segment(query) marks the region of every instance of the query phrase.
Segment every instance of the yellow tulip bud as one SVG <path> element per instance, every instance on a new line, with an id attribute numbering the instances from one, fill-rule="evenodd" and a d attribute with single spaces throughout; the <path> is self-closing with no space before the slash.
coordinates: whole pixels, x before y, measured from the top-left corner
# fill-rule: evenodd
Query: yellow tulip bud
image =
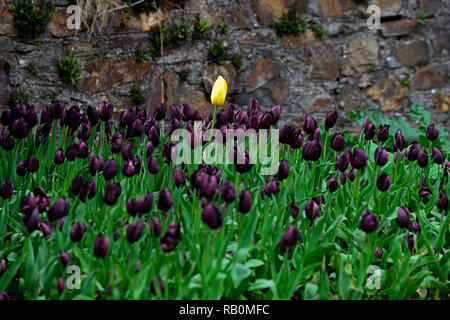
<path id="1" fill-rule="evenodd" d="M 219 76 L 217 80 L 215 82 L 212 89 L 211 96 L 211 102 L 214 106 L 218 106 L 222 105 L 225 101 L 226 96 L 227 92 L 227 83 L 223 77 Z"/>

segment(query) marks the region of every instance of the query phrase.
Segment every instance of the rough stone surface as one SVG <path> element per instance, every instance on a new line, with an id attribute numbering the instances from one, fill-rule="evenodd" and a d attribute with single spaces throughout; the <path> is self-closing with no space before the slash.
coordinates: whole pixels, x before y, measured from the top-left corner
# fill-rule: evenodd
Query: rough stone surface
<path id="1" fill-rule="evenodd" d="M 379 47 L 376 38 L 372 37 L 364 36 L 354 37 L 350 38 L 349 39 L 344 47 L 343 53 L 344 57 L 342 73 L 347 76 L 355 76 L 361 73 L 373 71 L 377 69 L 379 65 L 378 61 Z"/>
<path id="2" fill-rule="evenodd" d="M 53 15 L 51 20 L 48 25 L 48 30 L 52 36 L 60 38 L 74 35 L 76 34 L 76 30 L 70 30 L 67 26 L 67 20 L 71 15 L 66 13 L 66 10 L 62 9 Z"/>
<path id="3" fill-rule="evenodd" d="M 261 24 L 266 25 L 273 25 L 274 20 L 278 20 L 282 18 L 283 14 L 290 10 L 294 10 L 300 13 L 304 13 L 308 4 L 308 0 L 254 0 L 254 5 L 256 9 L 256 13 L 259 20 Z"/>
<path id="4" fill-rule="evenodd" d="M 366 90 L 366 94 L 372 97 L 373 99 L 378 101 L 382 110 L 386 111 L 398 108 L 406 101 L 407 97 L 408 88 L 400 83 L 398 79 L 394 77 L 389 78 L 383 78 L 376 82 L 374 86 Z"/>
<path id="5" fill-rule="evenodd" d="M 435 108 L 445 112 L 448 112 L 450 107 L 450 91 L 446 91 L 448 92 L 439 92 L 434 96 L 433 101 Z"/>
<path id="6" fill-rule="evenodd" d="M 377 5 L 380 7 L 381 11 L 381 17 L 386 17 L 397 16 L 403 4 L 403 0 L 369 0 L 369 4 Z"/>
<path id="7" fill-rule="evenodd" d="M 442 83 L 445 79 L 445 76 L 438 71 L 436 67 L 432 66 L 427 66 L 420 69 L 416 74 L 414 84 L 414 88 L 420 90 L 428 89 L 437 88 L 441 87 Z"/>
<path id="8" fill-rule="evenodd" d="M 5 61 L 0 61 L 0 109 L 1 107 L 5 107 L 7 106 L 10 92 L 10 85 L 8 79 L 9 71 L 10 67 L 8 63 Z"/>
<path id="9" fill-rule="evenodd" d="M 423 41 L 418 41 L 416 42 L 400 44 L 396 50 L 396 56 L 399 62 L 405 66 L 409 66 L 421 63 L 427 63 L 429 59 L 428 50 L 427 44 Z"/>
<path id="10" fill-rule="evenodd" d="M 392 21 L 386 22 L 381 24 L 382 35 L 385 37 L 401 36 L 408 35 L 413 31 L 416 25 L 416 23 L 412 21 L 408 20 L 399 20 L 397 21 Z"/>
<path id="11" fill-rule="evenodd" d="M 319 0 L 320 8 L 321 8 L 322 16 L 325 19 L 331 17 L 339 17 L 355 8 L 355 4 L 353 0 Z"/>
<path id="12" fill-rule="evenodd" d="M 280 74 L 280 67 L 277 61 L 271 58 L 267 57 L 261 57 L 258 61 L 254 70 L 249 77 L 246 83 L 246 87 L 251 91 L 263 86 L 269 81 L 274 78 L 278 77 Z"/>
<path id="13" fill-rule="evenodd" d="M 17 36 L 17 31 L 14 27 L 13 17 L 9 11 L 4 6 L 3 9 L 1 3 L 0 5 L 0 35 L 3 35 L 13 37 Z"/>
<path id="14" fill-rule="evenodd" d="M 339 65 L 338 61 L 335 56 L 334 56 L 330 47 L 324 47 L 317 56 L 314 57 L 313 66 L 311 77 L 314 79 L 335 80 L 339 75 Z"/>
<path id="15" fill-rule="evenodd" d="M 425 11 L 427 12 L 427 16 L 431 16 L 437 14 L 441 9 L 443 5 L 442 1 L 440 0 L 418 0 L 419 14 L 421 14 L 421 15 L 425 13 Z"/>

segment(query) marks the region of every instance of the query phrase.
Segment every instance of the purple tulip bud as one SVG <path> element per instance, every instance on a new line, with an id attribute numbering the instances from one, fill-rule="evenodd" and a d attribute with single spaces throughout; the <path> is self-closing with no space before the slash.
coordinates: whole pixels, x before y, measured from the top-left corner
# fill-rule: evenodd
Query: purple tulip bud
<path id="1" fill-rule="evenodd" d="M 138 241 L 141 236 L 143 229 L 143 225 L 142 223 L 138 221 L 139 222 L 135 222 L 129 225 L 126 231 L 126 237 L 129 243 L 133 243 Z"/>
<path id="2" fill-rule="evenodd" d="M 92 107 L 93 106 L 88 106 L 87 108 L 87 112 L 86 112 L 90 123 L 93 127 L 94 126 L 98 123 L 99 119 L 99 114 L 98 110 Z"/>
<path id="3" fill-rule="evenodd" d="M 38 208 L 36 206 L 32 211 L 30 215 L 25 216 L 24 221 L 26 227 L 29 233 L 31 233 L 39 228 L 40 219 L 39 214 Z"/>
<path id="4" fill-rule="evenodd" d="M 0 187 L 0 195 L 3 199 L 7 199 L 11 197 L 13 195 L 14 187 L 13 183 L 11 181 L 7 180 L 5 182 L 4 181 Z"/>
<path id="5" fill-rule="evenodd" d="M 49 112 L 51 116 L 54 120 L 60 119 L 61 115 L 64 111 L 65 110 L 65 106 L 63 102 L 57 101 L 55 102 L 53 102 L 49 107 Z"/>
<path id="6" fill-rule="evenodd" d="M 282 251 L 290 250 L 299 240 L 300 238 L 300 230 L 295 227 L 297 226 L 294 225 L 290 225 L 287 230 L 282 237 L 281 241 L 280 242 L 280 247 Z"/>
<path id="7" fill-rule="evenodd" d="M 376 258 L 381 259 L 383 255 L 383 251 L 380 247 L 376 247 L 374 253 L 375 257 L 378 257 Z"/>
<path id="8" fill-rule="evenodd" d="M 297 130 L 293 127 L 289 125 L 283 125 L 285 126 L 281 127 L 279 134 L 279 142 L 284 144 L 288 144 L 290 141 L 291 136 L 294 131 L 296 131 Z"/>
<path id="9" fill-rule="evenodd" d="M 319 204 L 312 198 L 311 198 L 306 202 L 305 213 L 306 215 L 311 221 L 320 217 L 319 206 Z"/>
<path id="10" fill-rule="evenodd" d="M 191 104 L 186 104 L 186 103 L 182 105 L 180 110 L 181 116 L 183 121 L 190 121 L 192 118 L 194 112 Z"/>
<path id="11" fill-rule="evenodd" d="M 398 129 L 395 135 L 395 142 L 394 149 L 401 151 L 404 149 L 405 145 L 405 140 L 402 134 L 402 133 L 401 129 Z"/>
<path id="12" fill-rule="evenodd" d="M 365 140 L 371 140 L 375 136 L 376 128 L 374 124 L 372 123 L 368 123 L 368 124 L 364 129 L 365 136 Z"/>
<path id="13" fill-rule="evenodd" d="M 160 121 L 164 119 L 166 114 L 166 105 L 164 103 L 160 103 L 162 104 L 157 105 L 154 112 L 154 118 L 158 121 Z"/>
<path id="14" fill-rule="evenodd" d="M 82 123 L 79 129 L 78 128 L 78 133 L 77 135 L 78 139 L 83 140 L 89 140 L 91 133 L 91 123 L 87 121 L 87 122 Z"/>
<path id="15" fill-rule="evenodd" d="M 64 153 L 62 149 L 60 147 L 55 153 L 53 160 L 56 165 L 60 165 L 64 163 L 65 159 Z"/>
<path id="16" fill-rule="evenodd" d="M 140 137 L 142 134 L 144 130 L 144 126 L 141 120 L 139 119 L 137 119 L 128 127 L 127 132 L 127 137 Z"/>
<path id="17" fill-rule="evenodd" d="M 102 172 L 104 168 L 104 161 L 102 157 L 98 155 L 95 155 L 91 157 L 89 161 L 89 171 L 92 176 L 95 176 L 97 172 Z"/>
<path id="18" fill-rule="evenodd" d="M 380 124 L 378 128 L 377 137 L 378 140 L 382 142 L 386 141 L 388 139 L 389 135 L 389 133 L 390 125 L 386 125 Z"/>
<path id="19" fill-rule="evenodd" d="M 157 158 L 153 156 L 150 156 L 147 161 L 147 163 L 148 171 L 152 174 L 156 174 L 159 172 L 160 168 Z"/>
<path id="20" fill-rule="evenodd" d="M 443 190 L 442 189 L 439 193 L 438 197 L 437 206 L 438 207 L 440 211 L 445 212 L 449 207 L 449 201 L 446 192 Z"/>
<path id="21" fill-rule="evenodd" d="M 443 154 L 439 148 L 440 147 L 433 147 L 432 150 L 432 158 L 433 158 L 435 163 L 438 164 L 443 164 L 444 162 Z"/>
<path id="22" fill-rule="evenodd" d="M 136 211 L 142 214 L 149 213 L 151 209 L 153 202 L 154 196 L 153 198 L 153 193 L 149 193 L 147 194 L 141 195 L 136 202 Z"/>
<path id="23" fill-rule="evenodd" d="M 339 183 L 336 177 L 332 176 L 328 179 L 327 184 L 327 189 L 331 192 L 329 193 L 334 193 L 338 188 L 339 187 Z"/>
<path id="24" fill-rule="evenodd" d="M 74 161 L 78 155 L 79 151 L 79 146 L 78 144 L 74 142 L 66 149 L 65 155 L 68 161 Z"/>
<path id="25" fill-rule="evenodd" d="M 3 292 L 1 292 L 0 295 L 0 301 L 5 301 L 10 300 L 10 298 L 7 292 L 5 291 Z"/>
<path id="26" fill-rule="evenodd" d="M 27 164 L 27 170 L 31 173 L 37 172 L 39 168 L 39 161 L 36 156 L 33 155 L 28 159 Z"/>
<path id="27" fill-rule="evenodd" d="M 159 290 L 161 294 L 164 294 L 165 288 L 164 284 L 160 276 L 158 275 L 157 279 L 158 281 Z M 154 279 L 152 278 L 149 285 L 151 293 L 155 295 L 156 293 L 156 291 L 154 283 Z"/>
<path id="28" fill-rule="evenodd" d="M 233 183 L 228 180 L 225 179 L 222 186 L 221 194 L 222 198 L 225 202 L 230 203 L 234 201 L 236 196 L 236 191 L 234 186 Z"/>
<path id="29" fill-rule="evenodd" d="M 104 166 L 103 175 L 106 180 L 112 180 L 116 175 L 118 171 L 118 165 L 116 161 L 117 160 L 111 159 L 107 161 Z"/>
<path id="30" fill-rule="evenodd" d="M 279 120 L 282 110 L 280 105 L 275 105 L 271 107 L 272 121 L 272 125 L 275 125 Z"/>
<path id="31" fill-rule="evenodd" d="M 420 151 L 421 145 L 417 142 L 412 142 L 410 146 L 409 150 L 407 154 L 407 158 L 409 161 L 413 161 L 417 160 Z"/>
<path id="32" fill-rule="evenodd" d="M 284 159 L 280 162 L 279 166 L 277 176 L 280 181 L 286 180 L 289 175 L 290 170 L 289 165 L 286 159 Z"/>
<path id="33" fill-rule="evenodd" d="M 173 202 L 172 197 L 170 191 L 168 187 L 166 187 L 159 192 L 158 205 L 157 203 L 158 209 L 159 209 L 165 212 L 167 212 L 172 208 Z"/>
<path id="34" fill-rule="evenodd" d="M 439 130 L 435 127 L 434 122 L 427 127 L 426 134 L 426 136 L 429 141 L 433 141 L 437 139 L 439 136 Z"/>
<path id="35" fill-rule="evenodd" d="M 63 278 L 58 278 L 57 285 L 57 290 L 59 295 L 62 295 L 63 291 L 64 293 L 65 286 L 65 282 Z"/>
<path id="36" fill-rule="evenodd" d="M 362 217 L 360 225 L 360 229 L 367 233 L 371 233 L 373 232 L 378 228 L 379 222 L 376 216 L 371 212 L 367 210 L 364 210 L 361 216 Z"/>
<path id="37" fill-rule="evenodd" d="M 175 184 L 177 187 L 184 186 L 186 183 L 186 178 L 181 168 L 176 168 L 174 172 L 174 180 Z"/>
<path id="38" fill-rule="evenodd" d="M 407 228 L 409 225 L 411 220 L 409 210 L 402 206 L 401 205 L 398 209 L 397 223 L 399 227 L 403 228 Z"/>
<path id="39" fill-rule="evenodd" d="M 80 190 L 79 195 L 80 200 L 84 203 L 86 201 L 86 197 L 88 197 L 90 199 L 94 198 L 97 192 L 97 190 L 96 183 L 94 179 L 91 179 L 90 181 L 83 183 L 83 184 Z"/>
<path id="40" fill-rule="evenodd" d="M 304 131 L 310 134 L 313 134 L 317 126 L 317 122 L 315 118 L 307 114 L 304 115 L 304 120 L 303 129 Z"/>
<path id="41" fill-rule="evenodd" d="M 156 237 L 159 237 L 161 234 L 161 224 L 158 218 L 156 217 L 152 217 L 149 221 L 149 227 L 152 235 Z"/>
<path id="42" fill-rule="evenodd" d="M 334 127 L 337 121 L 337 111 L 335 110 L 336 111 L 331 111 L 326 114 L 325 119 L 325 130 L 327 130 L 328 132 L 329 129 Z"/>
<path id="43" fill-rule="evenodd" d="M 219 208 L 214 204 L 209 204 L 203 209 L 202 214 L 202 220 L 212 229 L 217 229 L 222 225 L 223 219 L 223 215 Z"/>
<path id="44" fill-rule="evenodd" d="M 389 175 L 387 173 L 383 172 L 378 176 L 376 184 L 378 189 L 383 192 L 388 190 L 390 186 L 390 182 L 391 183 Z"/>
<path id="45" fill-rule="evenodd" d="M 378 146 L 375 151 L 374 153 L 374 157 L 375 161 L 379 166 L 383 166 L 388 162 L 389 158 L 386 148 Z"/>
<path id="46" fill-rule="evenodd" d="M 0 260 L 0 278 L 6 271 L 7 266 L 7 262 L 6 258 L 4 258 Z"/>
<path id="47" fill-rule="evenodd" d="M 258 128 L 261 129 L 267 129 L 271 126 L 272 122 L 272 114 L 269 112 L 264 112 L 258 120 Z"/>
<path id="48" fill-rule="evenodd" d="M 244 214 L 248 213 L 251 209 L 252 205 L 252 200 L 250 191 L 246 189 L 245 189 L 241 191 L 239 198 L 238 210 L 242 213 Z"/>
<path id="49" fill-rule="evenodd" d="M 414 220 L 412 224 L 412 228 L 415 233 L 420 233 L 421 229 L 420 222 L 418 220 Z"/>
<path id="50" fill-rule="evenodd" d="M 41 229 L 43 233 L 44 236 L 46 237 L 52 234 L 52 229 L 50 224 L 51 223 L 47 221 L 43 221 L 42 223 L 41 221 Z"/>
<path id="51" fill-rule="evenodd" d="M 131 198 L 127 200 L 127 210 L 130 215 L 134 217 L 138 213 L 137 206 L 137 200 L 132 198 Z"/>
<path id="52" fill-rule="evenodd" d="M 428 155 L 426 150 L 424 149 L 419 152 L 417 160 L 419 166 L 422 168 L 426 167 L 428 163 Z"/>
<path id="53" fill-rule="evenodd" d="M 350 161 L 353 168 L 356 169 L 364 170 L 365 169 L 367 165 L 368 155 L 363 150 L 356 148 L 350 153 Z"/>
<path id="54" fill-rule="evenodd" d="M 79 144 L 77 157 L 84 159 L 88 157 L 90 152 L 89 147 L 85 141 L 80 141 Z"/>
<path id="55" fill-rule="evenodd" d="M 104 196 L 104 200 L 106 204 L 111 206 L 115 204 L 117 200 L 120 196 L 122 191 L 120 183 L 116 182 L 112 183 L 108 183 L 106 186 Z"/>
<path id="56" fill-rule="evenodd" d="M 302 157 L 306 160 L 311 161 L 315 161 L 319 160 L 320 156 L 321 156 L 322 148 L 318 140 L 315 140 L 308 142 L 304 145 L 303 144 L 302 153 Z"/>
<path id="57" fill-rule="evenodd" d="M 71 190 L 73 194 L 77 195 L 79 194 L 81 189 L 83 185 L 83 179 L 81 174 L 80 172 L 72 181 L 71 186 Z"/>
<path id="58" fill-rule="evenodd" d="M 15 145 L 15 141 L 13 137 L 10 135 L 6 134 L 3 136 L 2 147 L 5 151 L 9 151 L 13 149 Z"/>
<path id="59" fill-rule="evenodd" d="M 295 220 L 298 217 L 299 211 L 300 210 L 298 205 L 294 202 L 293 201 L 290 205 L 291 209 L 291 215 Z"/>
<path id="60" fill-rule="evenodd" d="M 150 130 L 148 135 L 149 139 L 153 144 L 154 146 L 158 146 L 161 142 L 160 134 L 159 131 L 156 126 L 152 126 Z"/>
<path id="61" fill-rule="evenodd" d="M 332 135 L 331 140 L 331 146 L 334 151 L 341 151 L 344 149 L 345 145 L 345 140 L 344 136 L 339 133 L 336 133 Z"/>
<path id="62" fill-rule="evenodd" d="M 296 149 L 300 148 L 302 146 L 303 140 L 303 136 L 301 132 L 301 130 L 296 130 L 292 132 L 287 143 L 289 144 L 291 148 Z"/>
<path id="63" fill-rule="evenodd" d="M 107 253 L 109 249 L 109 238 L 100 233 L 95 237 L 94 244 L 94 254 L 95 256 L 100 258 L 104 257 Z"/>
<path id="64" fill-rule="evenodd" d="M 424 177 L 422 175 L 421 181 L 422 185 L 419 191 L 419 195 L 421 198 L 426 197 L 426 196 L 431 195 L 431 190 L 427 185 Z"/>
<path id="65" fill-rule="evenodd" d="M 119 153 L 121 151 L 123 142 L 123 134 L 120 132 L 122 131 L 116 131 L 109 142 L 109 147 L 112 153 L 115 154 Z"/>
<path id="66" fill-rule="evenodd" d="M 65 197 L 58 199 L 54 202 L 54 203 L 50 208 L 48 212 L 48 217 L 50 221 L 54 221 L 61 218 L 65 217 L 69 211 L 70 205 L 69 199 Z"/>
<path id="67" fill-rule="evenodd" d="M 70 231 L 70 237 L 73 242 L 79 242 L 81 241 L 86 230 L 86 229 L 82 222 L 80 221 L 75 223 Z"/>
<path id="68" fill-rule="evenodd" d="M 128 107 L 120 114 L 119 121 L 120 126 L 125 127 L 129 126 L 136 118 L 136 109 L 131 107 Z"/>
<path id="69" fill-rule="evenodd" d="M 28 136 L 29 128 L 27 123 L 21 118 L 19 118 L 12 123 L 10 127 L 10 132 L 13 137 L 17 139 L 22 139 L 27 137 Z"/>
<path id="70" fill-rule="evenodd" d="M 66 252 L 60 252 L 60 256 L 63 267 L 64 268 L 68 265 L 72 264 L 73 262 L 72 258 L 70 254 Z"/>
<path id="71" fill-rule="evenodd" d="M 408 234 L 406 240 L 407 238 L 407 244 L 408 248 L 412 253 L 414 250 L 415 244 L 414 235 L 412 234 Z"/>
<path id="72" fill-rule="evenodd" d="M 148 141 L 146 145 L 146 158 L 149 158 L 152 154 L 155 149 L 155 147 L 153 143 L 154 142 Z"/>
<path id="73" fill-rule="evenodd" d="M 180 225 L 178 222 L 172 221 L 169 225 L 166 231 L 161 240 L 161 246 L 164 252 L 170 252 L 174 250 L 178 244 L 180 239 Z"/>
<path id="74" fill-rule="evenodd" d="M 113 105 L 109 102 L 103 101 L 100 106 L 99 111 L 99 118 L 103 121 L 107 121 L 112 118 L 113 110 Z"/>
<path id="75" fill-rule="evenodd" d="M 347 152 L 345 152 L 343 153 L 337 157 L 335 165 L 335 169 L 337 169 L 342 172 L 344 172 L 348 167 L 350 163 L 350 154 Z"/>

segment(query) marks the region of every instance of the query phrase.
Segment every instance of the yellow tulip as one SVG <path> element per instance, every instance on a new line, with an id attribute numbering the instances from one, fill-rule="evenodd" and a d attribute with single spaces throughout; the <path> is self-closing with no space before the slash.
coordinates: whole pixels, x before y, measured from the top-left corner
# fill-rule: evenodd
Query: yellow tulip
<path id="1" fill-rule="evenodd" d="M 226 96 L 227 92 L 227 83 L 223 77 L 219 76 L 217 80 L 215 82 L 212 89 L 211 96 L 211 102 L 214 106 L 218 106 L 222 105 L 225 101 Z"/>

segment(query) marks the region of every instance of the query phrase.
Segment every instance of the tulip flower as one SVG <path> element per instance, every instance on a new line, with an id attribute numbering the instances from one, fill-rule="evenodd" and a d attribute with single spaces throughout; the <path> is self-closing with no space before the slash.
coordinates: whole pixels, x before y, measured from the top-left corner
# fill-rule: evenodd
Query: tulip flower
<path id="1" fill-rule="evenodd" d="M 90 152 L 89 147 L 85 141 L 80 141 L 78 145 L 78 152 L 77 157 L 84 159 L 88 157 Z"/>
<path id="2" fill-rule="evenodd" d="M 55 164 L 60 165 L 64 163 L 65 159 L 64 153 L 62 149 L 60 147 L 55 153 L 53 160 Z"/>
<path id="3" fill-rule="evenodd" d="M 300 236 L 300 230 L 294 225 L 290 225 L 287 230 L 282 237 L 281 241 L 280 242 L 280 247 L 282 251 L 290 250 L 299 240 Z"/>
<path id="4" fill-rule="evenodd" d="M 294 202 L 293 201 L 290 205 L 291 209 L 291 215 L 294 219 L 297 218 L 299 211 L 300 210 L 298 205 Z"/>
<path id="5" fill-rule="evenodd" d="M 389 176 L 387 173 L 383 172 L 378 176 L 376 184 L 378 189 L 383 192 L 388 190 L 390 186 L 391 181 Z"/>
<path id="6" fill-rule="evenodd" d="M 413 161 L 417 160 L 420 151 L 421 145 L 417 142 L 415 141 L 411 143 L 409 150 L 407 154 L 407 158 L 409 161 Z"/>
<path id="7" fill-rule="evenodd" d="M 377 137 L 378 140 L 382 142 L 386 141 L 388 139 L 389 135 L 389 133 L 390 125 L 386 125 L 380 124 L 378 128 Z"/>
<path id="8" fill-rule="evenodd" d="M 379 259 L 381 259 L 383 255 L 383 251 L 380 247 L 376 247 L 374 253 L 375 256 Z"/>
<path id="9" fill-rule="evenodd" d="M 413 252 L 415 245 L 414 235 L 412 234 L 408 234 L 406 238 L 408 249 L 412 252 Z M 402 241 L 403 242 L 403 238 Z M 401 244 L 403 245 L 403 243 Z"/>
<path id="10" fill-rule="evenodd" d="M 369 120 L 368 116 L 364 117 L 363 128 L 365 136 L 365 140 L 370 140 L 374 137 L 376 130 L 376 129 L 375 125 L 371 122 Z"/>
<path id="11" fill-rule="evenodd" d="M 327 130 L 328 132 L 329 129 L 334 127 L 337 121 L 337 111 L 335 110 L 336 111 L 331 111 L 326 114 L 325 119 L 325 130 Z"/>
<path id="12" fill-rule="evenodd" d="M 233 183 L 228 180 L 224 180 L 222 188 L 221 193 L 222 198 L 225 202 L 230 203 L 234 201 L 236 196 L 236 191 L 234 186 Z"/>
<path id="13" fill-rule="evenodd" d="M 420 233 L 421 229 L 420 223 L 417 219 L 415 220 L 414 220 L 412 224 L 412 228 L 415 233 Z"/>
<path id="14" fill-rule="evenodd" d="M 42 223 L 41 221 L 41 231 L 42 231 L 44 236 L 46 237 L 52 234 L 52 229 L 50 224 L 51 223 L 47 221 L 43 221 Z"/>
<path id="15" fill-rule="evenodd" d="M 141 222 L 137 221 L 129 225 L 126 231 L 126 237 L 129 243 L 133 243 L 138 241 L 141 236 L 143 229 L 143 225 Z"/>
<path id="16" fill-rule="evenodd" d="M 422 175 L 421 182 L 421 187 L 419 191 L 419 195 L 421 198 L 425 197 L 429 195 L 431 195 L 431 189 L 427 186 L 424 175 L 423 177 Z"/>
<path id="17" fill-rule="evenodd" d="M 356 169 L 364 170 L 365 169 L 367 165 L 368 155 L 363 150 L 356 148 L 350 153 L 350 161 L 353 168 Z"/>
<path id="18" fill-rule="evenodd" d="M 306 216 L 312 221 L 320 217 L 319 207 L 319 203 L 318 203 L 313 199 L 315 198 L 309 198 L 306 204 L 305 211 Z"/>
<path id="19" fill-rule="evenodd" d="M 118 171 L 118 165 L 115 159 L 109 159 L 105 164 L 103 172 L 103 175 L 106 180 L 112 180 L 116 175 Z"/>
<path id="20" fill-rule="evenodd" d="M 246 214 L 247 213 L 251 210 L 252 204 L 252 200 L 250 191 L 246 189 L 245 189 L 241 191 L 239 198 L 238 210 L 242 213 Z"/>
<path id="21" fill-rule="evenodd" d="M 167 212 L 172 208 L 173 202 L 169 187 L 166 187 L 159 192 L 158 205 L 157 203 L 158 209 L 159 209 L 165 212 Z"/>
<path id="22" fill-rule="evenodd" d="M 322 148 L 318 140 L 315 140 L 308 142 L 304 145 L 303 144 L 302 153 L 302 157 L 306 160 L 311 161 L 315 161 L 319 160 L 320 156 L 321 156 Z"/>
<path id="23" fill-rule="evenodd" d="M 159 237 L 161 233 L 161 225 L 160 220 L 156 217 L 152 217 L 149 221 L 149 223 L 148 224 L 152 235 L 156 236 L 154 237 Z"/>
<path id="24" fill-rule="evenodd" d="M 374 157 L 375 161 L 379 166 L 383 166 L 388 162 L 389 158 L 388 154 L 385 148 L 378 146 L 376 150 L 375 149 Z"/>
<path id="25" fill-rule="evenodd" d="M 280 162 L 279 166 L 277 176 L 280 181 L 286 180 L 289 175 L 290 170 L 289 165 L 286 159 L 284 159 Z"/>
<path id="26" fill-rule="evenodd" d="M 337 157 L 335 165 L 335 169 L 336 169 L 342 172 L 346 172 L 345 171 L 348 167 L 350 163 L 350 154 L 347 152 L 345 152 L 343 153 Z"/>
<path id="27" fill-rule="evenodd" d="M 225 101 L 226 96 L 227 92 L 227 83 L 223 77 L 219 76 L 215 82 L 212 89 L 211 94 L 211 103 L 215 106 L 221 106 Z"/>
<path id="28" fill-rule="evenodd" d="M 79 146 L 78 144 L 74 142 L 66 149 L 65 155 L 68 161 L 74 161 L 78 155 L 79 151 Z"/>
<path id="29" fill-rule="evenodd" d="M 115 154 L 119 153 L 121 151 L 123 142 L 123 134 L 120 132 L 122 131 L 116 131 L 109 142 L 109 147 L 112 153 Z"/>
<path id="30" fill-rule="evenodd" d="M 297 130 L 293 131 L 290 137 L 288 142 L 291 148 L 296 149 L 300 148 L 302 146 L 303 140 L 303 136 L 301 132 L 301 130 Z"/>
<path id="31" fill-rule="evenodd" d="M 39 161 L 37 157 L 33 155 L 28 159 L 27 164 L 27 168 L 28 172 L 33 173 L 38 171 L 39 167 Z"/>
<path id="32" fill-rule="evenodd" d="M 88 197 L 88 199 L 90 199 L 94 198 L 97 192 L 97 190 L 96 183 L 94 179 L 89 180 L 91 181 L 86 182 L 85 181 L 80 189 L 79 195 L 80 201 L 84 203 L 86 201 L 86 197 Z"/>
<path id="33" fill-rule="evenodd" d="M 37 207 L 35 207 L 32 211 L 30 215 L 25 216 L 24 221 L 26 227 L 29 233 L 31 233 L 39 228 L 40 219 L 39 214 Z"/>
<path id="34" fill-rule="evenodd" d="M 439 193 L 438 197 L 437 206 L 438 207 L 440 211 L 445 212 L 449 207 L 449 201 L 446 193 L 445 190 L 441 190 Z"/>
<path id="35" fill-rule="evenodd" d="M 430 123 L 432 124 L 428 125 L 426 132 L 426 136 L 429 141 L 433 141 L 437 139 L 439 136 L 439 129 L 436 128 L 434 124 L 435 123 Z"/>
<path id="36" fill-rule="evenodd" d="M 121 186 L 119 182 L 115 182 L 113 183 L 108 183 L 106 186 L 104 196 L 104 200 L 106 204 L 111 206 L 115 204 L 117 200 L 120 196 L 122 191 Z"/>
<path id="37" fill-rule="evenodd" d="M 105 166 L 104 161 L 102 157 L 98 155 L 95 155 L 91 157 L 89 161 L 89 171 L 92 176 L 95 176 L 97 172 L 102 172 Z"/>
<path id="38" fill-rule="evenodd" d="M 99 118 L 103 121 L 107 121 L 110 119 L 111 119 L 113 112 L 113 105 L 109 102 L 103 101 L 100 106 L 99 111 Z"/>
<path id="39" fill-rule="evenodd" d="M 169 225 L 165 233 L 161 239 L 161 248 L 162 248 L 164 252 L 170 252 L 174 250 L 177 246 L 180 240 L 180 224 L 174 221 L 169 224 Z"/>
<path id="40" fill-rule="evenodd" d="M 334 193 L 338 188 L 339 187 L 339 183 L 336 177 L 332 176 L 328 179 L 327 184 L 327 189 L 331 192 L 329 193 Z"/>
<path id="41" fill-rule="evenodd" d="M 136 202 L 136 209 L 138 213 L 142 214 L 149 213 L 151 209 L 153 203 L 153 199 L 154 199 L 153 193 L 149 193 L 147 194 L 141 195 Z"/>
<path id="42" fill-rule="evenodd" d="M 371 233 L 375 231 L 378 228 L 379 222 L 376 216 L 371 212 L 367 210 L 364 210 L 361 216 L 361 218 L 360 229 L 367 233 Z"/>
<path id="43" fill-rule="evenodd" d="M 154 116 L 155 120 L 160 121 L 164 119 L 165 118 L 166 110 L 166 105 L 164 103 L 160 103 L 162 104 L 157 105 L 154 112 Z"/>
<path id="44" fill-rule="evenodd" d="M 81 241 L 86 230 L 86 229 L 81 221 L 75 223 L 70 231 L 70 237 L 73 242 L 79 242 Z"/>
<path id="45" fill-rule="evenodd" d="M 223 219 L 223 215 L 220 209 L 214 204 L 209 204 L 203 209 L 202 214 L 202 220 L 212 229 L 217 229 L 222 225 Z"/>
<path id="46" fill-rule="evenodd" d="M 181 168 L 176 168 L 174 172 L 174 181 L 176 186 L 178 187 L 182 186 L 186 184 L 186 178 Z"/>
<path id="47" fill-rule="evenodd" d="M 108 238 L 101 233 L 97 235 L 94 240 L 94 249 L 93 251 L 95 256 L 99 258 L 103 258 L 107 253 L 109 249 L 109 238 Z"/>
<path id="48" fill-rule="evenodd" d="M 11 197 L 12 195 L 14 190 L 14 186 L 12 182 L 8 180 L 4 181 L 0 187 L 0 195 L 3 199 L 7 199 Z"/>
<path id="49" fill-rule="evenodd" d="M 444 160 L 443 154 L 439 148 L 439 147 L 433 147 L 432 150 L 432 158 L 433 158 L 435 163 L 438 164 L 443 164 Z"/>
<path id="50" fill-rule="evenodd" d="M 57 285 L 57 290 L 59 295 L 63 295 L 62 294 L 65 288 L 65 282 L 63 278 L 58 278 Z"/>
<path id="51" fill-rule="evenodd" d="M 60 252 L 60 256 L 62 264 L 64 268 L 68 265 L 72 264 L 73 261 L 71 255 L 69 253 L 65 252 Z"/>
<path id="52" fill-rule="evenodd" d="M 15 141 L 13 137 L 10 135 L 6 134 L 3 136 L 2 147 L 5 151 L 9 151 L 13 149 L 15 145 Z"/>
<path id="53" fill-rule="evenodd" d="M 397 223 L 399 227 L 403 228 L 407 228 L 409 226 L 411 218 L 410 219 L 410 214 L 408 209 L 402 206 L 401 205 L 398 209 Z"/>
<path id="54" fill-rule="evenodd" d="M 402 134 L 402 133 L 401 129 L 398 129 L 395 135 L 394 149 L 397 150 L 402 151 L 404 148 L 405 144 L 405 140 Z"/>
<path id="55" fill-rule="evenodd" d="M 69 211 L 70 205 L 69 199 L 65 197 L 64 197 L 55 201 L 53 205 L 50 208 L 48 212 L 48 217 L 50 221 L 54 221 L 63 217 L 66 216 Z"/>
<path id="56" fill-rule="evenodd" d="M 334 151 L 341 151 L 344 149 L 345 145 L 345 140 L 344 136 L 339 133 L 336 133 L 332 135 L 331 140 L 331 146 Z"/>
<path id="57" fill-rule="evenodd" d="M 156 174 L 159 172 L 160 168 L 157 158 L 153 156 L 150 156 L 147 161 L 147 163 L 148 171 L 152 174 Z"/>
<path id="58" fill-rule="evenodd" d="M 419 166 L 422 168 L 426 167 L 428 163 L 428 155 L 426 150 L 424 149 L 419 152 L 417 160 Z"/>

